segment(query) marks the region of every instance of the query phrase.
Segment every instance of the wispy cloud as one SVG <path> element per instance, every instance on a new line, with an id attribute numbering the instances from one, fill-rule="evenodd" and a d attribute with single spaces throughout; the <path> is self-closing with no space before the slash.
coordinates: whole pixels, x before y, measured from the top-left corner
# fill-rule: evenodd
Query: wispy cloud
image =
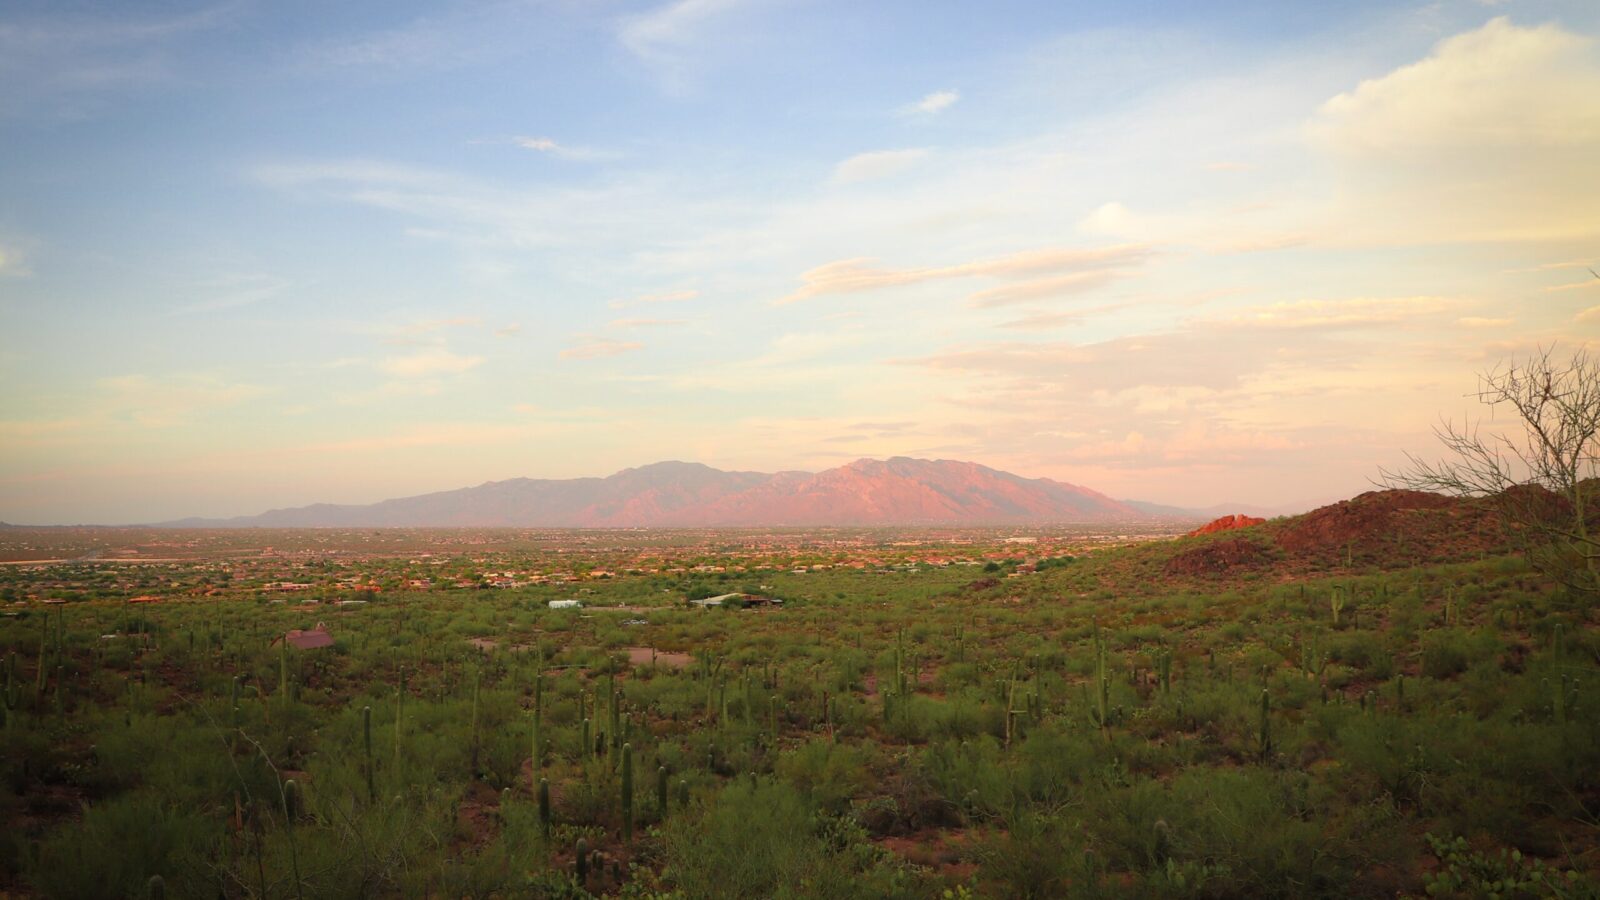
<path id="1" fill-rule="evenodd" d="M 391 376 L 402 378 L 422 378 L 440 375 L 460 374 L 475 368 L 485 362 L 485 357 L 458 354 L 446 349 L 430 349 L 407 355 L 387 357 L 378 364 L 379 370 Z"/>
<path id="2" fill-rule="evenodd" d="M 686 289 L 660 293 L 640 295 L 632 298 L 620 299 L 615 299 L 609 302 L 610 308 L 619 310 L 642 305 L 682 302 L 697 299 L 700 295 L 700 291 L 691 289 Z"/>
<path id="3" fill-rule="evenodd" d="M 685 319 L 635 318 L 619 318 L 611 320 L 608 324 L 608 328 L 621 329 L 650 328 L 680 326 L 688 323 Z"/>
<path id="4" fill-rule="evenodd" d="M 1420 296 L 1396 298 L 1365 298 L 1289 301 L 1240 309 L 1213 320 L 1223 324 L 1252 329 L 1298 329 L 1361 328 L 1392 325 L 1399 322 L 1434 315 L 1448 310 L 1458 304 L 1445 298 Z"/>
<path id="5" fill-rule="evenodd" d="M 20 245 L 7 242 L 0 242 L 0 277 L 24 277 L 32 274 Z"/>
<path id="6" fill-rule="evenodd" d="M 969 305 L 980 308 L 987 308 L 1045 299 L 1052 299 L 1086 293 L 1097 289 L 1125 276 L 1124 271 L 1113 269 L 1099 269 L 1090 271 L 1072 273 L 989 289 L 972 294 L 969 299 Z"/>
<path id="7" fill-rule="evenodd" d="M 1142 264 L 1154 254 L 1154 248 L 1144 244 L 1121 244 L 1096 248 L 1056 248 L 1023 252 L 995 258 L 948 266 L 910 269 L 873 268 L 871 259 L 848 259 L 825 264 L 801 274 L 802 288 L 774 302 L 780 305 L 825 295 L 863 292 L 922 283 L 934 280 L 977 277 L 1014 278 L 1053 273 L 1073 274 Z M 1052 289 L 1035 285 L 1018 286 L 1024 295 L 1031 291 L 1047 292 Z M 1027 299 L 1026 295 L 1010 299 Z M 1065 290 L 1060 284 L 1054 290 Z M 999 305 L 993 302 L 978 305 Z"/>
<path id="8" fill-rule="evenodd" d="M 94 383 L 103 392 L 105 407 L 101 414 L 105 419 L 129 421 L 147 428 L 164 428 L 182 425 L 207 412 L 236 405 L 269 392 L 266 388 L 253 384 L 230 382 L 212 375 L 180 374 L 161 376 L 130 374 L 99 379 Z"/>
<path id="9" fill-rule="evenodd" d="M 861 153 L 841 161 L 834 167 L 832 181 L 838 184 L 851 184 L 888 178 L 903 173 L 916 165 L 928 155 L 926 148 L 909 148 L 904 149 L 876 151 Z"/>
<path id="10" fill-rule="evenodd" d="M 179 314 L 187 314 L 222 311 L 254 305 L 279 294 L 289 287 L 289 282 L 285 279 L 263 274 L 240 274 L 220 277 L 201 284 L 193 292 L 199 299 L 176 308 L 172 311 Z"/>
<path id="11" fill-rule="evenodd" d="M 590 335 L 578 335 L 573 346 L 559 352 L 559 357 L 563 359 L 580 360 L 587 360 L 617 356 L 625 353 L 642 349 L 643 344 L 635 341 L 626 341 Z"/>
<path id="12" fill-rule="evenodd" d="M 415 17 L 399 25 L 355 34 L 324 38 L 300 45 L 292 50 L 291 61 L 301 69 L 319 73 L 329 69 L 405 73 L 421 70 L 445 70 L 495 61 L 529 52 L 538 45 L 530 39 L 530 5 L 516 0 L 489 0 L 485 2 L 439 5 L 436 14 Z"/>
<path id="13" fill-rule="evenodd" d="M 997 327 L 1014 330 L 1029 331 L 1050 330 L 1081 323 L 1084 318 L 1083 312 L 1047 312 L 1035 311 L 1020 318 L 1000 323 Z"/>
<path id="14" fill-rule="evenodd" d="M 33 108 L 47 102 L 55 104 L 53 114 L 74 115 L 76 99 L 125 91 L 173 79 L 184 39 L 228 24 L 240 8 L 240 3 L 227 2 L 167 16 L 105 14 L 96 16 L 70 15 L 31 18 L 17 16 L 0 23 L 0 82 L 8 86 L 0 95 L 0 114 Z"/>
<path id="15" fill-rule="evenodd" d="M 417 337 L 431 335 L 451 328 L 479 326 L 482 322 L 481 318 L 476 316 L 450 316 L 417 320 L 398 326 L 392 330 L 393 334 L 400 337 Z"/>
<path id="16" fill-rule="evenodd" d="M 936 115 L 951 107 L 961 99 L 960 93 L 954 89 L 934 91 L 926 95 L 919 100 L 906 106 L 901 109 L 902 114 L 913 115 Z"/>
<path id="17" fill-rule="evenodd" d="M 1545 292 L 1560 292 L 1576 290 L 1581 290 L 1600 289 L 1600 278 L 1593 278 L 1582 281 L 1544 287 Z"/>
<path id="18" fill-rule="evenodd" d="M 746 5 L 749 0 L 676 0 L 641 14 L 628 16 L 619 20 L 616 33 L 619 43 L 637 58 L 656 69 L 661 74 L 669 90 L 682 90 L 695 62 L 694 47 L 703 39 L 706 28 L 718 19 Z"/>
<path id="19" fill-rule="evenodd" d="M 520 148 L 533 151 L 559 159 L 578 162 L 589 162 L 615 159 L 620 155 L 614 152 L 587 147 L 567 145 L 549 137 L 539 136 L 519 136 L 511 139 L 511 143 Z"/>

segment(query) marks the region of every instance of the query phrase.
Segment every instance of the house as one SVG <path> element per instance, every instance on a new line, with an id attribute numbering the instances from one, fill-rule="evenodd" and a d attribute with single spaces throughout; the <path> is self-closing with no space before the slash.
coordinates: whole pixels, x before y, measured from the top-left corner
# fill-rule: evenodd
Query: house
<path id="1" fill-rule="evenodd" d="M 746 608 L 754 606 L 768 606 L 781 605 L 783 601 L 769 596 L 759 595 L 753 595 L 737 592 L 710 597 L 690 600 L 690 604 L 701 608 L 720 607 L 726 605 L 736 605 Z"/>
<path id="2" fill-rule="evenodd" d="M 583 607 L 581 601 L 574 599 L 559 599 L 549 601 L 548 608 L 553 609 L 575 609 Z"/>
<path id="3" fill-rule="evenodd" d="M 333 645 L 334 641 L 325 624 L 319 622 L 314 629 L 306 630 L 290 630 L 284 635 L 273 639 L 269 646 L 277 644 L 281 641 L 286 641 L 288 645 L 301 650 L 307 650 L 325 648 Z"/>

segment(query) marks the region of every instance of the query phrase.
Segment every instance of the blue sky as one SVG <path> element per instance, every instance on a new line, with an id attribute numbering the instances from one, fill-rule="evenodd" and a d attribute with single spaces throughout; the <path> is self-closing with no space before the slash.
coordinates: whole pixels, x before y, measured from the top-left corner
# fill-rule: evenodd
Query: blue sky
<path id="1" fill-rule="evenodd" d="M 1280 4 L 845 3 L 757 0 L 575 2 L 0 4 L 0 521 L 118 523 L 325 501 L 358 502 L 509 477 L 594 475 L 670 457 L 768 471 L 894 454 L 967 459 L 1134 497 L 1186 504 L 1288 502 L 1346 496 L 1427 440 L 1438 415 L 1461 415 L 1476 371 L 1542 344 L 1585 345 L 1600 329 L 1600 291 L 1584 267 L 1600 263 L 1600 9 L 1589 3 Z"/>

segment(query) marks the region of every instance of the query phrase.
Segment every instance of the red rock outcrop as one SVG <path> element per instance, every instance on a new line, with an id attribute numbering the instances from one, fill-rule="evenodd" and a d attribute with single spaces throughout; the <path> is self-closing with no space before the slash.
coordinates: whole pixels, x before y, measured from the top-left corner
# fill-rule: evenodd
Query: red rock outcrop
<path id="1" fill-rule="evenodd" d="M 1193 537 L 1263 524 L 1266 520 L 1264 518 L 1254 517 L 1242 514 L 1234 514 L 1221 517 L 1188 533 L 1186 537 Z"/>

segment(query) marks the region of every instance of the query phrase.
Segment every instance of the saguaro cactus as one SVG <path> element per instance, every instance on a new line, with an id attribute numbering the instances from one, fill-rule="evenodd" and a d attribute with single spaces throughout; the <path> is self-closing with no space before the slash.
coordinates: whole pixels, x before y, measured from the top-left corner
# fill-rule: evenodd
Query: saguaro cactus
<path id="1" fill-rule="evenodd" d="M 298 789 L 296 783 L 292 778 L 283 783 L 283 799 L 285 819 L 285 828 L 287 834 L 296 896 L 303 899 L 303 893 L 298 865 L 297 849 L 294 836 L 294 822 L 299 810 Z"/>
<path id="2" fill-rule="evenodd" d="M 549 838 L 551 830 L 551 812 L 550 793 L 548 780 L 540 777 L 538 785 L 538 809 L 542 835 L 545 839 Z"/>
<path id="3" fill-rule="evenodd" d="M 542 746 L 542 675 L 535 674 L 534 703 L 532 718 L 531 749 L 531 771 L 536 773 L 542 769 Z"/>
<path id="4" fill-rule="evenodd" d="M 1259 731 L 1258 739 L 1261 759 L 1265 760 L 1270 756 L 1272 749 L 1272 739 L 1270 727 L 1270 693 L 1263 688 L 1260 698 Z"/>
<path id="5" fill-rule="evenodd" d="M 660 766 L 657 771 L 656 790 L 658 809 L 662 819 L 666 817 L 668 806 L 668 772 L 665 766 Z"/>
<path id="6" fill-rule="evenodd" d="M 1109 678 L 1106 667 L 1104 643 L 1100 639 L 1097 623 L 1095 629 L 1097 709 L 1099 727 L 1109 728 L 1110 720 L 1109 697 Z"/>
<path id="7" fill-rule="evenodd" d="M 396 697 L 396 712 L 394 742 L 394 766 L 397 779 L 401 770 L 402 757 L 403 719 L 404 700 L 406 695 L 406 674 L 403 666 L 399 670 L 399 684 Z"/>
<path id="8" fill-rule="evenodd" d="M 623 826 L 623 836 L 625 841 L 631 843 L 633 836 L 634 812 L 633 802 L 634 796 L 633 769 L 633 761 L 631 744 L 624 744 L 621 749 L 621 791 Z"/>
<path id="9" fill-rule="evenodd" d="M 579 837 L 575 846 L 575 865 L 577 879 L 582 887 L 587 885 L 589 846 L 587 840 Z"/>
<path id="10" fill-rule="evenodd" d="M 375 786 L 374 763 L 371 726 L 371 717 L 372 711 L 370 706 L 364 706 L 362 712 L 364 753 L 365 759 L 365 774 L 369 798 L 369 802 L 375 800 Z"/>
<path id="11" fill-rule="evenodd" d="M 482 675 L 480 669 L 474 673 L 471 713 L 471 759 L 469 775 L 475 778 L 477 774 L 480 751 L 479 722 L 480 695 Z"/>

